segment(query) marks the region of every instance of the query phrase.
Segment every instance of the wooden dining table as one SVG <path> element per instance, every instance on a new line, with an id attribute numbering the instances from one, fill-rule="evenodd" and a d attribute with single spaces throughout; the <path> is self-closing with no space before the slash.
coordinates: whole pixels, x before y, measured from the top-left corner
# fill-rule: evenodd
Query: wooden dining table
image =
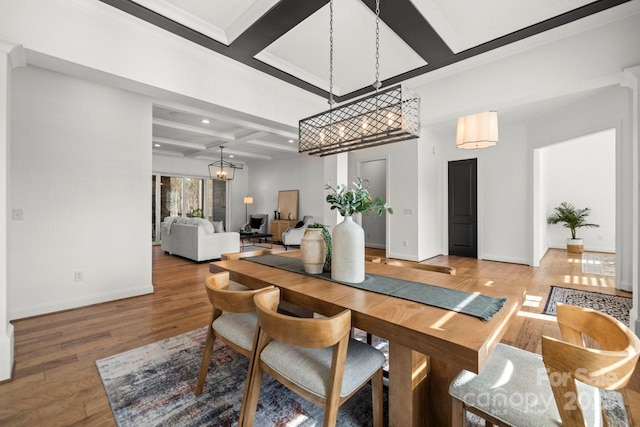
<path id="1" fill-rule="evenodd" d="M 452 402 L 448 392 L 449 384 L 463 368 L 476 373 L 481 370 L 522 305 L 525 294 L 525 285 L 518 283 L 500 283 L 487 278 L 457 276 L 379 263 L 366 263 L 366 273 L 396 278 L 507 299 L 503 308 L 487 322 L 469 315 L 356 288 L 314 276 L 301 274 L 241 259 L 235 260 L 211 262 L 210 271 L 229 270 L 230 279 L 252 288 L 274 285 L 280 288 L 283 301 L 308 311 L 326 315 L 333 315 L 345 309 L 352 310 L 352 326 L 389 341 L 389 425 L 402 427 L 413 426 L 451 426 Z M 289 253 L 283 256 L 298 257 L 299 253 Z"/>

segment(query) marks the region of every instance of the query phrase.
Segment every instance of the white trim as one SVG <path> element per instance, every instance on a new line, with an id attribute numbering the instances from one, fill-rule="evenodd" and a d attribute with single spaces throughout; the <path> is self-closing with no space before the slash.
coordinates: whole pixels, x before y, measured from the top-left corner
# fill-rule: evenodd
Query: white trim
<path id="1" fill-rule="evenodd" d="M 148 294 L 154 293 L 154 288 L 152 284 L 144 286 L 133 287 L 126 289 L 122 289 L 115 292 L 104 292 L 80 298 L 70 298 L 56 302 L 55 304 L 41 304 L 25 307 L 15 310 L 9 311 L 9 317 L 11 320 L 20 319 L 28 317 L 82 307 L 90 305 Z"/>
<path id="2" fill-rule="evenodd" d="M 506 256 L 489 254 L 485 254 L 482 258 L 479 257 L 478 259 L 489 261 L 493 261 L 511 263 L 518 264 L 529 265 L 527 258 L 514 257 L 510 257 Z"/>

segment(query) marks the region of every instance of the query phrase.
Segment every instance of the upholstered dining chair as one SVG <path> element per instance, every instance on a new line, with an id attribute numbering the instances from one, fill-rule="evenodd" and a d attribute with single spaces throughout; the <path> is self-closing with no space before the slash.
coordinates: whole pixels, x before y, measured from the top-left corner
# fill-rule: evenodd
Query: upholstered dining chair
<path id="1" fill-rule="evenodd" d="M 258 319 L 258 333 L 256 337 L 255 349 L 249 369 L 250 377 L 245 384 L 245 392 L 239 426 L 253 426 L 263 373 L 264 371 L 291 390 L 312 403 L 324 409 L 324 426 L 332 426 L 336 424 L 339 407 L 372 379 L 373 426 L 381 427 L 383 420 L 382 368 L 385 361 L 383 353 L 372 347 L 349 338 L 351 322 L 351 312 L 346 310 L 332 317 L 316 318 L 299 318 L 277 313 L 280 293 L 278 288 L 259 293 L 254 297 Z"/>
<path id="2" fill-rule="evenodd" d="M 453 267 L 428 264 L 423 264 L 415 262 L 411 262 L 394 260 L 386 260 L 385 263 L 390 265 L 407 268 L 411 268 L 437 272 L 452 275 L 456 275 L 456 269 Z"/>
<path id="3" fill-rule="evenodd" d="M 206 279 L 205 285 L 208 298 L 212 306 L 211 318 L 208 324 L 207 332 L 201 365 L 194 392 L 197 397 L 202 393 L 207 377 L 209 364 L 216 338 L 223 341 L 233 349 L 244 356 L 250 357 L 252 353 L 254 336 L 257 324 L 257 318 L 255 312 L 254 295 L 266 289 L 274 288 L 271 286 L 256 290 L 229 290 L 229 274 L 227 271 L 213 274 Z"/>
<path id="4" fill-rule="evenodd" d="M 453 426 L 464 426 L 465 411 L 469 411 L 496 425 L 519 426 L 574 426 L 589 427 L 609 424 L 601 407 L 600 390 L 619 390 L 625 387 L 633 373 L 640 353 L 640 340 L 630 329 L 612 317 L 599 311 L 557 303 L 557 318 L 563 340 L 542 336 L 542 356 L 500 343 L 479 375 L 464 370 L 450 385 L 450 393 L 453 398 Z M 621 400 L 622 394 L 616 393 Z"/>

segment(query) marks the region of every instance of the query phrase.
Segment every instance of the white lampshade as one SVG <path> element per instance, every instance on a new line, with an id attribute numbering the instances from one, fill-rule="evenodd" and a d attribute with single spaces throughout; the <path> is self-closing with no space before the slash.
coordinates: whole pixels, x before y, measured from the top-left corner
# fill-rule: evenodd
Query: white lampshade
<path id="1" fill-rule="evenodd" d="M 457 128 L 456 145 L 458 149 L 475 149 L 491 147 L 498 144 L 498 125 L 497 112 L 493 111 L 488 111 L 458 118 Z"/>
<path id="2" fill-rule="evenodd" d="M 253 197 L 249 196 L 245 196 L 244 199 L 244 204 L 253 204 Z"/>

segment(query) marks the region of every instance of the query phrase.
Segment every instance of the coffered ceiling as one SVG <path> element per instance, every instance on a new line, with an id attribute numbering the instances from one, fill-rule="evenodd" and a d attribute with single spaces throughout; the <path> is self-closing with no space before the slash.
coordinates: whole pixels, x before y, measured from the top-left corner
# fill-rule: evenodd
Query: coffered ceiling
<path id="1" fill-rule="evenodd" d="M 212 54 L 220 54 L 325 98 L 329 89 L 329 31 L 330 9 L 328 0 L 100 0 L 105 3 L 211 50 Z M 380 0 L 380 77 L 385 87 L 425 74 L 545 32 L 624 3 L 630 0 L 482 0 Z M 158 105 L 154 109 L 154 142 L 156 151 L 195 157 L 210 157 L 219 153 L 219 145 L 225 145 L 225 152 L 247 161 L 254 159 L 276 159 L 297 153 L 295 132 L 264 128 L 258 129 L 227 121 L 219 117 L 208 117 L 210 124 L 202 123 L 204 112 L 183 111 L 167 106 Z M 368 93 L 375 78 L 375 0 L 335 0 L 333 16 L 334 33 L 333 90 L 339 103 Z"/>

